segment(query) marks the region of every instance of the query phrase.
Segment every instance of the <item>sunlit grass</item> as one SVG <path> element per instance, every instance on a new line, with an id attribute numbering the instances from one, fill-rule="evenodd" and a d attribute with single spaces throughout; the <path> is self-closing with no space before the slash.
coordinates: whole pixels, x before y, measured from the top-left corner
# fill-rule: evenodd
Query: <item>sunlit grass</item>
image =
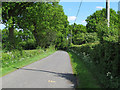
<path id="1" fill-rule="evenodd" d="M 100 86 L 99 86 L 97 81 L 89 70 L 85 65 L 82 60 L 80 60 L 76 54 L 70 51 L 69 50 L 70 59 L 71 57 L 72 66 L 74 74 L 78 75 L 77 76 L 78 82 L 78 87 L 76 88 L 100 88 Z"/>

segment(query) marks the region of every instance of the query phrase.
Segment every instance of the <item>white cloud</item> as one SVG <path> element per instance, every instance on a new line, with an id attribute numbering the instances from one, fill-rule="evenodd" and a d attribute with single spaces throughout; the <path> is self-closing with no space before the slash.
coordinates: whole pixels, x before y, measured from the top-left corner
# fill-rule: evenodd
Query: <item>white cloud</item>
<path id="1" fill-rule="evenodd" d="M 95 7 L 98 9 L 103 9 L 103 7 L 99 6 Z"/>
<path id="2" fill-rule="evenodd" d="M 82 23 L 86 23 L 85 19 L 84 21 L 83 19 Z"/>
<path id="3" fill-rule="evenodd" d="M 83 19 L 82 24 L 86 26 L 87 22 L 84 20 Z"/>
<path id="4" fill-rule="evenodd" d="M 68 21 L 73 21 L 77 18 L 75 16 L 68 16 Z"/>

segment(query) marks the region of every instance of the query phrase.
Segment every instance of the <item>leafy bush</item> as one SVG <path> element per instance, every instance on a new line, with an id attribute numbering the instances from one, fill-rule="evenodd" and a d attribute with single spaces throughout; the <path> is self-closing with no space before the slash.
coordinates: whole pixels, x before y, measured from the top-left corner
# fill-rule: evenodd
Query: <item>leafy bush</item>
<path id="1" fill-rule="evenodd" d="M 70 40 L 66 40 L 68 39 L 63 35 L 62 35 L 58 37 L 55 43 L 56 43 L 55 46 L 57 49 L 63 49 L 63 50 L 67 48 Z"/>
<path id="2" fill-rule="evenodd" d="M 92 44 L 87 44 L 81 45 L 76 47 L 76 46 L 71 47 L 71 50 L 79 55 L 80 55 L 80 59 L 84 61 L 88 66 L 89 68 L 93 68 L 91 70 L 93 73 L 104 87 L 107 88 L 118 88 L 118 82 L 120 74 L 118 71 L 119 66 L 120 62 L 119 60 L 118 60 L 120 56 L 118 52 L 120 50 L 118 49 L 120 45 L 118 44 L 120 43 L 110 42 L 104 41 L 104 43 L 100 44 L 102 43 Z M 93 69 L 94 64 L 95 66 Z"/>
<path id="3" fill-rule="evenodd" d="M 28 40 L 20 42 L 19 41 L 19 46 L 23 48 L 24 50 L 35 49 L 36 48 L 36 44 L 34 39 L 28 39 Z"/>
<path id="4" fill-rule="evenodd" d="M 11 55 L 10 55 L 7 53 L 2 53 L 2 63 L 5 63 L 3 64 L 5 65 L 2 64 L 3 68 L 5 66 L 9 66 L 8 65 L 11 60 Z M 4 58 L 4 59 L 3 60 L 3 58 Z M 9 61 L 8 62 L 8 60 L 9 60 Z"/>
<path id="5" fill-rule="evenodd" d="M 96 29 L 97 28 L 96 32 L 97 30 L 98 38 L 99 38 L 101 43 L 103 43 L 103 41 L 114 42 L 118 42 L 118 29 L 119 31 L 118 27 L 117 27 L 113 25 L 112 24 L 109 28 L 107 25 L 107 21 L 100 21 L 97 25 Z"/>
<path id="6" fill-rule="evenodd" d="M 79 45 L 87 43 L 92 43 L 100 41 L 99 40 L 99 39 L 96 32 L 92 33 L 80 33 L 80 34 L 73 37 L 73 42 L 75 45 Z"/>
<path id="7" fill-rule="evenodd" d="M 85 33 L 80 33 L 78 36 L 78 34 L 73 37 L 73 43 L 76 45 L 84 44 L 85 42 Z"/>
<path id="8" fill-rule="evenodd" d="M 8 52 L 6 51 L 12 51 L 14 49 L 19 49 L 17 50 L 26 49 L 24 50 L 35 49 L 36 48 L 36 44 L 35 39 L 31 32 L 29 31 L 25 31 L 19 30 L 21 31 L 15 30 L 14 31 L 14 40 L 15 40 L 13 45 L 12 46 L 9 40 L 8 33 L 9 33 L 7 29 L 3 29 L 2 32 L 2 46 L 4 50 L 4 51 Z"/>
<path id="9" fill-rule="evenodd" d="M 85 42 L 88 43 L 93 43 L 99 41 L 99 39 L 96 32 L 92 33 L 86 33 L 85 36 Z"/>

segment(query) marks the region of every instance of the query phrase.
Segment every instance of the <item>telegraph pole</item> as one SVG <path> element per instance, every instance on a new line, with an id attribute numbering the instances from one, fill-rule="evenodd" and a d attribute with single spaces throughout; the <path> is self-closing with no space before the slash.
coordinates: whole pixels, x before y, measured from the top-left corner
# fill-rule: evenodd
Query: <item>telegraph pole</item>
<path id="1" fill-rule="evenodd" d="M 110 0 L 106 0 L 106 12 L 107 24 L 109 28 L 110 25 Z"/>

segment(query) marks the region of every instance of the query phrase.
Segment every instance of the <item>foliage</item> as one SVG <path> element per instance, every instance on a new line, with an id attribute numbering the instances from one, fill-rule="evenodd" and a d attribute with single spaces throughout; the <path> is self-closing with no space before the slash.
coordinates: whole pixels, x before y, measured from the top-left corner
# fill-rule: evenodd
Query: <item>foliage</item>
<path id="1" fill-rule="evenodd" d="M 73 25 L 69 25 L 69 31 L 70 29 L 69 34 L 71 34 L 72 33 L 72 43 L 75 44 L 79 44 L 77 45 L 84 43 L 85 43 L 85 38 L 84 38 L 86 31 L 86 27 L 80 24 L 77 25 L 75 22 Z M 68 36 L 70 39 L 71 37 L 70 35 L 69 35 Z"/>
<path id="2" fill-rule="evenodd" d="M 95 31 L 94 33 L 85 33 L 85 38 L 84 36 L 85 40 L 85 43 L 94 43 L 99 41 L 98 35 Z"/>
<path id="3" fill-rule="evenodd" d="M 118 29 L 119 31 L 118 27 L 114 27 L 114 25 L 112 25 L 109 27 L 107 26 L 107 22 L 105 21 L 101 21 L 97 24 L 96 28 L 98 35 L 98 36 L 100 39 L 101 43 L 104 41 L 114 42 L 118 42 Z"/>
<path id="4" fill-rule="evenodd" d="M 87 28 L 87 32 L 85 33 L 81 33 L 81 37 L 79 36 L 75 37 L 75 38 L 79 37 L 79 38 L 84 44 L 86 40 L 86 44 L 79 45 L 77 42 L 78 45 L 73 45 L 71 48 L 71 50 L 77 54 L 79 56 L 80 60 L 84 61 L 84 62 L 88 67 L 100 83 L 104 88 L 118 88 L 119 86 L 120 79 L 118 79 L 120 76 L 119 70 L 120 64 L 119 60 L 118 60 L 120 56 L 119 53 L 119 47 L 120 49 L 119 40 L 119 35 L 118 18 L 118 14 L 113 10 L 112 9 L 110 10 L 111 14 L 110 19 L 111 19 L 110 23 L 110 27 L 107 26 L 107 21 L 105 16 L 106 10 L 104 9 L 97 11 L 92 15 L 91 15 L 86 19 L 87 23 L 86 28 Z M 96 43 L 90 44 L 95 41 L 99 41 L 99 40 L 101 41 Z M 88 40 L 88 44 L 87 42 Z"/>
<path id="5" fill-rule="evenodd" d="M 120 15 L 114 11 L 115 10 L 110 9 L 111 16 L 110 17 L 110 27 L 107 27 L 106 13 L 106 9 L 99 10 L 87 17 L 86 22 L 87 20 L 87 25 L 85 26 L 78 24 L 68 25 L 68 22 L 67 17 L 64 12 L 62 6 L 57 2 L 50 2 L 52 3 L 46 2 L 15 2 L 17 3 L 11 2 L 2 2 L 2 20 L 3 22 L 6 26 L 6 28 L 2 30 L 2 45 L 4 50 L 2 63 L 3 67 L 4 68 L 12 66 L 13 64 L 17 64 L 23 62 L 28 58 L 30 58 L 39 55 L 39 54 L 44 52 L 43 47 L 47 51 L 52 51 L 53 47 L 47 50 L 46 48 L 53 45 L 54 46 L 58 49 L 64 49 L 68 48 L 69 45 L 70 47 L 71 37 L 72 35 L 72 44 L 77 44 L 70 48 L 78 54 L 81 55 L 80 59 L 84 61 L 90 68 L 94 68 L 97 71 L 92 71 L 98 79 L 99 79 L 104 86 L 105 87 L 110 87 L 114 88 L 118 87 L 118 85 L 117 80 L 120 74 L 117 67 L 119 67 L 120 69 L 120 62 L 118 61 L 118 57 L 120 57 L 119 53 L 118 55 L 120 43 L 119 42 L 119 29 L 118 25 L 119 21 L 118 18 Z M 24 51 L 26 48 L 26 50 L 30 49 L 34 49 L 37 48 L 36 50 Z M 96 76 L 99 74 L 100 77 Z M 76 46 L 79 45 L 81 46 Z"/>
<path id="6" fill-rule="evenodd" d="M 54 46 L 50 46 L 48 49 L 44 50 L 43 49 L 27 50 L 21 51 L 21 52 L 17 50 L 15 50 L 12 52 L 3 53 L 2 56 L 3 57 L 1 61 L 2 61 L 2 76 L 3 76 L 17 69 L 30 64 L 41 59 L 46 57 L 55 52 Z"/>
<path id="7" fill-rule="evenodd" d="M 83 44 L 88 43 L 98 42 L 99 40 L 98 36 L 96 32 L 92 33 L 81 33 L 78 35 L 74 36 L 73 40 L 75 45 L 79 45 Z"/>
<path id="8" fill-rule="evenodd" d="M 17 24 L 22 28 L 24 29 L 22 30 L 30 30 L 33 34 L 36 40 L 36 44 L 42 47 L 46 47 L 50 45 L 51 44 L 55 44 L 55 43 L 57 39 L 55 38 L 59 38 L 59 36 L 61 37 L 64 32 L 65 28 L 66 28 L 68 23 L 67 18 L 67 17 L 64 13 L 62 7 L 63 6 L 61 6 L 57 3 L 36 3 L 35 5 L 27 8 L 27 12 L 23 13 L 21 19 L 20 17 L 20 22 Z M 24 26 L 23 24 L 24 22 Z M 61 43 L 60 41 L 59 43 Z"/>
<path id="9" fill-rule="evenodd" d="M 20 18 L 21 13 L 25 11 L 27 6 L 29 6 L 33 3 L 26 2 L 22 3 L 23 2 L 15 2 L 17 3 L 11 2 L 2 2 L 2 20 L 5 25 L 6 25 L 6 27 L 9 31 L 8 37 L 10 38 L 8 38 L 9 44 L 9 49 L 11 50 L 15 48 L 16 47 L 15 44 L 14 40 L 15 42 L 14 37 L 14 29 L 18 27 L 17 24 L 18 21 L 19 23 L 18 18 L 19 16 Z"/>
<path id="10" fill-rule="evenodd" d="M 97 43 L 99 44 L 88 44 L 82 45 L 78 47 L 75 46 L 71 48 L 71 49 L 79 55 L 80 59 L 80 60 L 84 61 L 89 67 L 90 68 L 92 68 L 92 71 L 95 76 L 96 77 L 97 77 L 101 84 L 106 88 L 117 88 L 118 86 L 118 79 L 120 74 L 119 74 L 118 70 L 119 66 L 118 68 L 120 62 L 118 61 L 118 57 L 120 57 L 120 55 L 118 53 L 119 44 L 115 42 L 114 43 L 112 42 L 108 42 L 106 41 L 105 43 L 105 40 L 103 44 Z M 107 74 L 110 73 L 109 75 Z M 95 68 L 94 66 L 95 64 Z"/>
<path id="11" fill-rule="evenodd" d="M 19 30 L 14 30 L 14 37 L 15 43 L 14 41 L 15 45 L 15 47 L 11 50 L 16 49 L 20 50 L 23 49 L 35 49 L 36 47 L 36 45 L 34 37 L 30 31 L 23 31 L 21 30 L 17 31 Z M 2 45 L 4 50 L 6 51 L 10 51 L 10 44 L 8 40 L 9 36 L 8 38 L 8 33 L 9 33 L 7 29 L 3 29 L 2 32 L 2 42 L 3 44 Z"/>
<path id="12" fill-rule="evenodd" d="M 118 78 L 119 78 L 120 74 L 118 71 L 119 71 L 120 64 L 119 60 L 118 60 L 120 56 L 119 53 L 119 35 L 119 29 L 117 25 L 117 22 L 116 23 L 114 22 L 115 20 L 117 21 L 117 16 L 113 18 L 111 17 L 113 20 L 113 22 L 112 20 L 109 28 L 107 25 L 107 20 L 104 19 L 104 22 L 101 17 L 102 20 L 97 20 L 98 21 L 97 23 L 90 20 L 96 20 L 97 17 L 96 15 L 101 12 L 105 10 L 104 9 L 101 11 L 97 11 L 91 16 L 89 16 L 87 20 L 88 20 L 87 27 L 89 37 L 88 35 L 88 41 L 89 41 L 93 40 L 90 38 L 93 36 L 89 34 L 91 34 L 95 33 L 96 35 L 95 39 L 98 40 L 96 39 L 100 40 L 100 43 L 90 44 L 91 42 L 87 44 L 83 44 L 79 46 L 77 45 L 70 48 L 79 55 L 80 55 L 81 58 L 80 59 L 84 61 L 91 70 L 97 79 L 99 80 L 103 87 L 108 88 L 118 88 L 119 86 L 118 81 L 120 81 Z M 114 11 L 113 11 L 111 15 L 113 15 Z M 84 37 L 85 37 L 84 33 L 83 36 Z M 93 33 L 90 33 L 91 32 Z"/>
<path id="13" fill-rule="evenodd" d="M 87 23 L 86 27 L 88 32 L 96 32 L 98 23 L 101 21 L 105 21 L 106 19 L 106 9 L 103 8 L 102 10 L 98 10 L 91 15 L 87 17 L 86 21 Z M 111 12 L 110 17 L 110 27 L 112 25 L 113 27 L 113 24 L 115 28 L 116 27 L 118 26 L 118 15 L 115 10 L 111 9 L 110 10 L 110 14 Z"/>
<path id="14" fill-rule="evenodd" d="M 46 51 L 46 52 L 55 51 L 54 48 L 54 46 L 50 46 L 49 48 L 45 50 L 41 49 L 30 50 L 26 50 L 18 51 L 20 50 L 15 50 L 11 52 L 4 53 L 3 51 L 2 56 L 2 68 L 9 67 L 10 67 L 14 64 L 15 64 L 25 61 L 26 59 L 34 57 L 43 53 Z"/>
<path id="15" fill-rule="evenodd" d="M 30 2 L 18 2 L 16 3 L 12 2 L 8 2 L 10 3 L 3 2 L 2 13 L 2 20 L 3 22 L 6 26 L 6 30 L 7 36 L 2 38 L 7 40 L 4 45 L 6 48 L 6 44 L 8 48 L 9 46 L 9 50 L 16 49 L 16 45 L 17 47 L 21 47 L 24 49 L 32 49 L 36 47 L 36 46 L 40 46 L 44 48 L 49 47 L 51 44 L 63 48 L 66 46 L 63 42 L 65 42 L 67 34 L 67 28 L 68 24 L 67 17 L 64 13 L 62 6 L 57 3 L 59 2 L 50 2 L 52 3 L 44 2 L 36 2 L 38 3 Z M 19 30 L 20 30 L 17 36 L 16 33 L 17 33 L 16 29 Z M 30 38 L 29 37 L 31 35 L 34 37 Z M 28 38 L 30 39 L 29 41 Z M 22 40 L 23 42 L 20 41 Z M 58 44 L 60 45 L 55 45 Z"/>

